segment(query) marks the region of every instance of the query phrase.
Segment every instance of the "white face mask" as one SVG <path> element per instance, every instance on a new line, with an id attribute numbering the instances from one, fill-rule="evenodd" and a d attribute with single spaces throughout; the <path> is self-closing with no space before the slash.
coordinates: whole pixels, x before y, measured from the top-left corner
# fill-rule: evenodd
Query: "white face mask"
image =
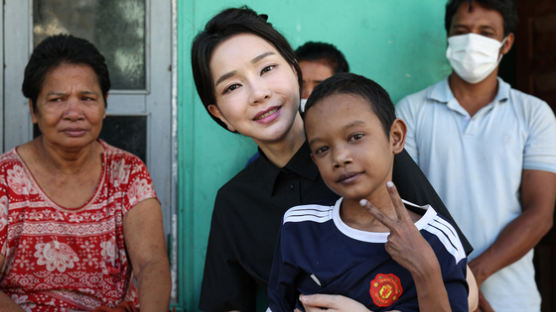
<path id="1" fill-rule="evenodd" d="M 304 112 L 305 108 L 305 105 L 307 101 L 307 99 L 303 99 L 303 97 L 300 101 L 300 111 L 303 112 Z"/>
<path id="2" fill-rule="evenodd" d="M 469 83 L 474 84 L 482 81 L 495 70 L 502 58 L 502 55 L 499 56 L 500 49 L 503 45 L 506 39 L 501 42 L 487 37 L 471 33 L 467 34 L 454 36 L 448 38 L 448 47 L 446 52 L 446 56 L 455 72 L 464 80 Z"/>

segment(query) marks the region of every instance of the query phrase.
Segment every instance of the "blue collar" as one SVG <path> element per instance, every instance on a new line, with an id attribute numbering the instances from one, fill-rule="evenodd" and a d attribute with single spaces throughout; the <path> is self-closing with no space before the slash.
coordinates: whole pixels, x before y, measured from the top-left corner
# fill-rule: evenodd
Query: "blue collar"
<path id="1" fill-rule="evenodd" d="M 460 105 L 454 96 L 449 86 L 449 76 L 443 80 L 436 84 L 431 88 L 428 91 L 426 95 L 426 99 L 430 101 L 439 103 L 446 104 L 448 108 L 459 113 L 463 115 L 468 115 L 467 111 Z M 496 95 L 494 99 L 491 103 L 487 105 L 485 111 L 489 111 L 495 105 L 504 103 L 508 100 L 510 93 L 511 86 L 500 78 L 497 78 L 498 84 L 498 90 Z"/>
<path id="2" fill-rule="evenodd" d="M 427 92 L 426 97 L 429 101 L 430 100 L 446 104 L 455 98 L 449 86 L 449 76 L 442 81 L 436 84 Z M 498 90 L 497 94 L 492 102 L 506 102 L 509 97 L 511 86 L 499 77 L 498 78 Z"/>

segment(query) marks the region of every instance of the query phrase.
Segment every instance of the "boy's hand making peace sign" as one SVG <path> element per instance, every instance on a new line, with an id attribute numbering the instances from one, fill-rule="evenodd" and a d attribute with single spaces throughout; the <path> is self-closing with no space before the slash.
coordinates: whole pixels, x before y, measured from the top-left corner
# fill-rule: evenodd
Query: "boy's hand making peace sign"
<path id="1" fill-rule="evenodd" d="M 388 216 L 365 199 L 360 201 L 361 206 L 367 209 L 369 213 L 391 230 L 384 248 L 390 254 L 392 258 L 411 273 L 416 286 L 420 311 L 451 311 L 447 293 L 443 282 L 439 263 L 434 251 L 415 226 L 397 191 L 393 183 L 389 181 L 387 184 L 387 189 L 395 209 L 396 215 L 394 219 Z"/>
<path id="2" fill-rule="evenodd" d="M 364 198 L 360 202 L 361 206 L 367 209 L 370 214 L 390 229 L 390 234 L 388 240 L 385 244 L 385 248 L 394 260 L 413 274 L 425 270 L 430 270 L 431 263 L 439 266 L 435 253 L 428 243 L 422 236 L 416 227 L 401 199 L 396 188 L 392 182 L 387 182 L 387 188 L 393 204 L 397 218 L 392 219 Z"/>

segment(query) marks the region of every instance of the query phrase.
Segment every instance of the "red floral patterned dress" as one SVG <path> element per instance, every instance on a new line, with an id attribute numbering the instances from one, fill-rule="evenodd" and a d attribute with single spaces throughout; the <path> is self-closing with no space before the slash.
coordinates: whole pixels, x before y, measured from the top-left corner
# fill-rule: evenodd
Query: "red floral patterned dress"
<path id="1" fill-rule="evenodd" d="M 149 174 L 143 162 L 134 155 L 99 141 L 104 147 L 101 179 L 92 198 L 80 208 L 68 209 L 59 206 L 46 196 L 32 176 L 14 148 L 0 157 L 0 254 L 5 257 L 4 264 L 0 269 L 0 289 L 10 297 L 26 311 L 60 311 L 91 310 L 101 305 L 114 306 L 123 300 L 138 303 L 137 292 L 132 279 L 132 269 L 126 253 L 123 228 L 124 214 L 142 200 L 156 197 Z"/>

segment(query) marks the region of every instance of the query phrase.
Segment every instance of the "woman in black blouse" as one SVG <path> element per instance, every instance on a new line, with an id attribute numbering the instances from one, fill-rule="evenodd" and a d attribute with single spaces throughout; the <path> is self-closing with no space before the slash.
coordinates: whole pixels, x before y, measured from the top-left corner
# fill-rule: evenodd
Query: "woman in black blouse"
<path id="1" fill-rule="evenodd" d="M 266 291 L 274 247 L 284 211 L 293 206 L 312 203 L 333 204 L 338 196 L 330 191 L 322 181 L 315 166 L 311 160 L 303 129 L 303 121 L 298 109 L 300 102 L 301 72 L 293 51 L 285 38 L 268 23 L 266 15 L 259 15 L 247 8 L 223 10 L 208 22 L 204 30 L 197 35 L 192 46 L 192 67 L 197 90 L 204 106 L 216 122 L 230 131 L 237 132 L 251 138 L 257 143 L 261 156 L 235 176 L 220 189 L 216 198 L 211 227 L 199 308 L 210 311 L 226 311 L 231 310 L 252 311 L 256 308 L 257 288 Z M 404 150 L 395 160 L 393 181 L 412 181 L 397 184 L 400 196 L 416 204 L 430 203 L 439 213 L 452 220 L 441 201 L 418 167 Z M 460 237 L 469 253 L 471 249 L 461 233 Z"/>

